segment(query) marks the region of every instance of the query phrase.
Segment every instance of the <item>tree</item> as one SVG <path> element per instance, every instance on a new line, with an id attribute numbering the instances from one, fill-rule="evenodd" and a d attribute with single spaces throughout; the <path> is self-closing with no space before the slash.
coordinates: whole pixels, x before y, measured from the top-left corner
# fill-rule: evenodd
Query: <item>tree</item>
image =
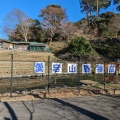
<path id="1" fill-rule="evenodd" d="M 100 21 L 99 19 L 100 23 L 102 23 L 108 26 L 108 25 L 113 17 L 115 17 L 115 13 L 111 12 L 108 12 L 100 14 Z"/>
<path id="2" fill-rule="evenodd" d="M 109 24 L 111 24 L 111 18 L 112 20 L 115 16 L 115 13 L 111 12 L 105 12 L 107 13 L 103 13 L 99 15 L 99 34 L 105 37 L 107 37 L 109 33 Z"/>
<path id="3" fill-rule="evenodd" d="M 99 17 L 99 13 L 100 9 L 104 8 L 108 8 L 106 7 L 110 6 L 111 2 L 111 0 L 79 0 L 80 2 L 80 7 L 83 9 L 80 11 L 86 12 L 87 15 L 88 25 L 91 24 L 93 28 L 96 26 L 97 26 L 97 34 L 98 36 L 100 32 Z M 90 13 L 94 13 L 96 10 L 96 17 Z"/>
<path id="4" fill-rule="evenodd" d="M 120 0 L 113 0 L 114 4 L 119 4 L 120 2 Z"/>
<path id="5" fill-rule="evenodd" d="M 119 31 L 120 33 L 120 15 L 115 15 L 111 20 L 111 22 L 108 27 L 109 29 L 108 30 L 110 34 L 112 34 L 116 39 L 118 36 Z"/>
<path id="6" fill-rule="evenodd" d="M 5 33 L 9 36 L 13 30 L 14 31 L 15 29 L 19 29 L 18 30 L 21 34 L 26 42 L 28 41 L 29 33 L 29 29 L 32 24 L 32 20 L 22 11 L 16 8 L 15 7 L 12 11 L 5 16 L 4 21 L 5 26 L 4 27 L 4 33 Z"/>
<path id="7" fill-rule="evenodd" d="M 92 48 L 89 41 L 88 41 L 84 38 L 83 37 L 75 36 L 72 40 L 70 44 L 69 43 L 69 47 L 68 47 L 70 52 L 74 55 L 78 57 L 85 57 L 86 56 L 91 52 Z"/>
<path id="8" fill-rule="evenodd" d="M 30 41 L 34 41 L 38 42 L 43 41 L 42 35 L 43 36 L 41 24 L 39 21 L 39 20 L 36 19 L 31 21 L 33 21 L 32 27 L 31 25 L 30 30 Z"/>
<path id="9" fill-rule="evenodd" d="M 91 43 L 93 47 L 99 55 L 104 57 L 105 58 L 110 59 L 108 60 L 112 59 L 110 60 L 116 60 L 114 59 L 120 58 L 120 51 L 119 53 L 120 49 L 120 40 L 116 38 L 108 38 L 104 39 L 100 40 L 101 39 L 97 40 L 96 40 L 92 43 Z"/>
<path id="10" fill-rule="evenodd" d="M 44 9 L 42 9 L 40 14 L 39 17 L 41 17 L 43 21 L 42 20 L 42 24 L 43 30 L 47 31 L 47 35 L 48 33 L 50 37 L 50 44 L 53 40 L 53 38 L 56 33 L 61 30 L 61 23 L 64 19 L 65 20 L 66 17 L 65 10 L 60 7 L 62 6 L 56 5 L 49 5 Z"/>
<path id="11" fill-rule="evenodd" d="M 77 32 L 77 28 L 73 23 L 67 22 L 69 23 L 64 23 L 62 24 L 63 28 L 62 31 L 63 35 L 67 40 L 67 42 L 69 42 L 73 36 L 74 35 L 75 35 L 76 30 Z"/>
<path id="12" fill-rule="evenodd" d="M 119 12 L 120 10 L 120 0 L 113 0 L 114 5 L 118 4 L 116 8 Z"/>
<path id="13" fill-rule="evenodd" d="M 100 8 L 101 9 L 105 9 L 109 7 L 111 3 L 111 0 L 94 0 L 93 5 L 95 11 L 96 9 L 96 16 L 99 17 Z"/>
<path id="14" fill-rule="evenodd" d="M 85 34 L 89 34 L 89 29 L 87 21 L 84 17 L 83 19 L 82 19 L 75 23 L 74 24 L 77 28 L 77 30 L 76 35 L 79 36 L 79 35 L 84 36 Z"/>
<path id="15" fill-rule="evenodd" d="M 93 6 L 93 0 L 79 0 L 80 6 L 81 10 L 82 8 L 81 12 L 86 12 L 87 19 L 91 16 L 93 11 L 94 11 Z"/>
<path id="16" fill-rule="evenodd" d="M 86 12 L 86 13 L 89 18 L 92 14 L 92 13 L 96 11 L 96 15 L 98 18 L 100 9 L 104 8 L 108 8 L 106 7 L 110 6 L 111 0 L 79 0 L 80 6 L 81 10 L 82 8 L 81 12 Z"/>
<path id="17" fill-rule="evenodd" d="M 31 24 L 29 28 L 29 32 L 27 37 L 28 41 L 33 41 L 40 42 L 42 38 L 41 39 L 42 33 L 42 28 L 41 28 L 39 20 L 35 19 L 36 20 L 31 20 Z M 9 39 L 12 41 L 24 41 L 24 38 L 20 31 L 20 27 L 19 29 L 20 25 L 17 25 L 17 28 L 15 30 L 11 31 L 10 36 L 9 34 Z"/>
<path id="18" fill-rule="evenodd" d="M 9 36 L 9 40 L 12 41 L 24 41 L 24 37 L 23 36 L 20 32 L 18 28 L 10 32 Z"/>

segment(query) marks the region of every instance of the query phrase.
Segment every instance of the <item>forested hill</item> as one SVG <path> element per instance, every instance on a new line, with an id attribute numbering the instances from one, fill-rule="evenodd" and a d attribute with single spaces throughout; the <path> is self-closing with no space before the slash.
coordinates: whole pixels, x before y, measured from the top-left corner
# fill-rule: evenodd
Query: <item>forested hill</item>
<path id="1" fill-rule="evenodd" d="M 81 57 L 86 59 L 87 56 L 87 58 L 94 57 L 90 59 L 93 59 L 98 58 L 98 60 L 101 56 L 106 58 L 113 59 L 120 58 L 120 52 L 119 54 L 120 48 L 120 39 L 120 14 L 116 14 L 115 12 L 105 12 L 101 14 L 100 13 L 101 9 L 107 8 L 111 6 L 111 0 L 103 0 L 105 1 L 100 0 L 98 4 L 96 6 L 96 2 L 93 1 L 95 0 L 80 0 L 80 4 L 79 4 L 82 11 L 80 11 L 85 13 L 87 17 L 74 23 L 69 21 L 67 17 L 65 9 L 63 8 L 59 5 L 49 5 L 45 8 L 41 10 L 38 16 L 39 16 L 40 20 L 38 19 L 34 19 L 30 18 L 22 11 L 16 8 L 6 15 L 4 22 L 6 23 L 4 28 L 4 32 L 9 36 L 9 41 L 11 41 L 40 42 L 47 43 L 51 48 L 51 52 L 55 52 L 56 56 L 62 58 L 60 59 L 65 59 L 69 60 L 69 58 L 73 58 L 73 60 L 77 60 L 81 58 Z M 116 4 L 118 12 L 120 12 L 120 1 L 118 0 L 114 0 L 114 4 Z M 98 7 L 97 12 L 95 8 Z M 95 16 L 94 13 L 98 13 Z M 89 4 L 91 6 L 88 6 L 88 2 Z"/>
<path id="2" fill-rule="evenodd" d="M 107 13 L 103 13 L 99 15 L 99 18 L 95 17 L 97 16 L 92 16 L 88 18 L 89 19 L 84 18 L 73 24 L 80 30 L 78 32 L 84 35 L 87 39 L 91 40 L 92 39 L 97 39 L 112 38 L 120 38 L 120 14 L 116 14 L 112 12 L 105 12 Z"/>

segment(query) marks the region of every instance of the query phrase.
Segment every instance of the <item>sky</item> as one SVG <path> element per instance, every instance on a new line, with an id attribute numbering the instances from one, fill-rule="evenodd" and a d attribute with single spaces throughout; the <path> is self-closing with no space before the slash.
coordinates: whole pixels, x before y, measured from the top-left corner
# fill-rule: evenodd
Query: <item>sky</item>
<path id="1" fill-rule="evenodd" d="M 56 4 L 60 5 L 61 7 L 66 9 L 66 13 L 68 17 L 69 21 L 74 22 L 76 22 L 85 17 L 85 14 L 80 12 L 79 1 L 80 0 L 0 0 L 0 7 L 1 5 L 0 10 L 0 38 L 7 39 L 6 35 L 4 35 L 4 33 L 2 31 L 4 20 L 2 19 L 4 19 L 6 14 L 9 13 L 12 9 L 17 8 L 21 10 L 27 15 L 31 18 L 34 19 L 39 19 L 38 15 L 39 15 L 41 9 L 44 9 L 47 5 Z M 108 11 L 114 11 L 115 6 L 110 6 L 112 7 L 109 7 Z M 103 13 L 106 10 L 102 10 Z"/>

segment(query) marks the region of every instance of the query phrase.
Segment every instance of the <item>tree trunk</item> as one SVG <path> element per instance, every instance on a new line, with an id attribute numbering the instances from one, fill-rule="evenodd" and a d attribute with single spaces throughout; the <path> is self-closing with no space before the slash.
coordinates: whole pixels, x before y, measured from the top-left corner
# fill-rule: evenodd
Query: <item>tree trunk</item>
<path id="1" fill-rule="evenodd" d="M 68 35 L 67 40 L 68 44 L 69 43 L 69 39 L 70 39 Z"/>
<path id="2" fill-rule="evenodd" d="M 118 32 L 117 30 L 116 33 L 115 37 L 117 38 Z"/>
<path id="3" fill-rule="evenodd" d="M 50 39 L 50 45 L 52 43 L 53 39 L 52 33 Z"/>
<path id="4" fill-rule="evenodd" d="M 25 42 L 28 42 L 27 36 L 25 35 L 24 34 Z"/>
<path id="5" fill-rule="evenodd" d="M 50 44 L 52 44 L 52 37 L 50 40 Z"/>
<path id="6" fill-rule="evenodd" d="M 98 0 L 97 1 L 96 5 L 97 4 L 96 16 L 98 17 L 99 15 L 99 11 Z"/>

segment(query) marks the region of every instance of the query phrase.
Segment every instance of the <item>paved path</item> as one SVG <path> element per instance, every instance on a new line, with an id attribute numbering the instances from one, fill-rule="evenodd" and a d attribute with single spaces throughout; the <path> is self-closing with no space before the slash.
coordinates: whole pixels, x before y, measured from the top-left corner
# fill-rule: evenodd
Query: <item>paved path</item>
<path id="1" fill-rule="evenodd" d="M 74 98 L 55 99 L 41 99 L 37 101 L 28 101 L 22 102 L 24 101 L 18 102 L 3 102 L 5 103 L 0 102 L 0 120 L 120 120 L 120 96 L 84 96 L 86 97 Z"/>

